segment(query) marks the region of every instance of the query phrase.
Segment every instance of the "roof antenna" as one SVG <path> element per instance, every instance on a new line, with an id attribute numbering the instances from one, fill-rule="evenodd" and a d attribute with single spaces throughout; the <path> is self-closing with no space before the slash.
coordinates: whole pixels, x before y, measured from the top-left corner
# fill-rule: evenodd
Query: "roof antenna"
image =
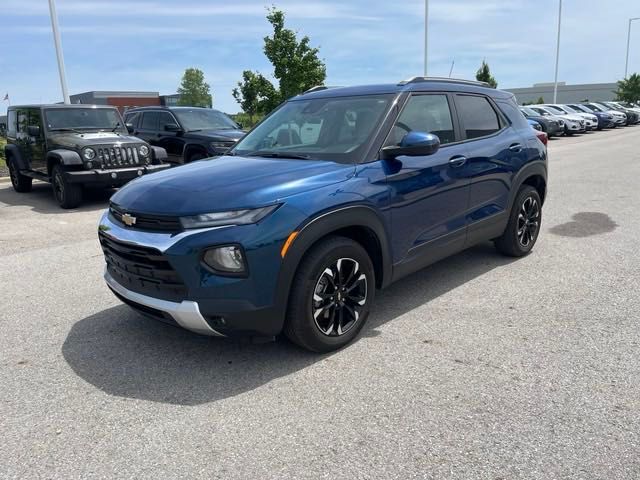
<path id="1" fill-rule="evenodd" d="M 454 67 L 455 61 L 455 59 L 453 59 L 452 62 L 449 74 L 449 78 L 451 78 L 452 72 Z"/>

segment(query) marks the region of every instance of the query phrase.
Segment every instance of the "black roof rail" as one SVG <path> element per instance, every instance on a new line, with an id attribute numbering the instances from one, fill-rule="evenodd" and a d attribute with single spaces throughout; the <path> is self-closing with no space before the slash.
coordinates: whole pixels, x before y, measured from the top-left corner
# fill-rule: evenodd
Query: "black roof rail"
<path id="1" fill-rule="evenodd" d="M 302 94 L 305 94 L 314 92 L 328 89 L 333 88 L 339 88 L 335 86 L 315 85 L 317 86 L 312 87 L 309 89 L 303 92 Z"/>
<path id="2" fill-rule="evenodd" d="M 397 84 L 400 86 L 414 83 L 427 82 L 435 82 L 452 83 L 472 85 L 490 87 L 490 85 L 486 82 L 471 80 L 462 79 L 458 79 L 443 77 L 435 77 L 415 76 L 408 79 L 402 81 Z"/>

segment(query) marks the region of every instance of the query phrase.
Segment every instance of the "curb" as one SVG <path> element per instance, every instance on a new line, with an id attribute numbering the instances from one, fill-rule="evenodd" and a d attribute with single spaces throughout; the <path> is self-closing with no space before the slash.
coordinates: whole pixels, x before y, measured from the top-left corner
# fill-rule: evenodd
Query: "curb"
<path id="1" fill-rule="evenodd" d="M 10 177 L 0 177 L 0 185 L 11 182 Z"/>

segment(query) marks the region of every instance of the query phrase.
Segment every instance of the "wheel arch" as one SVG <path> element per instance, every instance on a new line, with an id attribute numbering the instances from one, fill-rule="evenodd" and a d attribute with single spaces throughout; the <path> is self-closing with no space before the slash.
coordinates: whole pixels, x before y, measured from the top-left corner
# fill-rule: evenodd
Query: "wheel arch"
<path id="1" fill-rule="evenodd" d="M 205 146 L 197 143 L 190 143 L 185 146 L 183 155 L 183 159 L 184 163 L 189 163 L 189 158 L 192 154 L 196 152 L 205 154 L 205 158 L 209 155 Z"/>
<path id="2" fill-rule="evenodd" d="M 352 239 L 361 245 L 368 253 L 372 261 L 376 278 L 376 287 L 383 288 L 391 282 L 392 272 L 392 264 L 387 233 L 382 219 L 374 209 L 368 206 L 354 205 L 325 212 L 310 219 L 300 226 L 295 237 L 287 251 L 284 257 L 278 280 L 278 296 L 277 303 L 284 313 L 287 308 L 289 293 L 293 279 L 303 257 L 314 246 L 328 237 L 338 235 Z"/>
<path id="3" fill-rule="evenodd" d="M 15 161 L 18 167 L 18 170 L 28 170 L 28 164 L 21 154 L 20 150 L 17 145 L 12 144 L 8 144 L 4 146 L 5 157 L 7 160 L 10 158 Z"/>
<path id="4" fill-rule="evenodd" d="M 509 208 L 512 207 L 518 192 L 522 185 L 524 184 L 533 186 L 539 192 L 543 205 L 547 194 L 547 166 L 545 161 L 540 160 L 526 164 L 517 174 L 513 181 L 509 202 Z"/>
<path id="5" fill-rule="evenodd" d="M 66 166 L 74 166 L 83 165 L 82 160 L 77 152 L 69 150 L 56 149 L 48 152 L 46 156 L 47 171 L 49 176 L 51 176 L 52 170 L 56 164 L 60 164 Z"/>

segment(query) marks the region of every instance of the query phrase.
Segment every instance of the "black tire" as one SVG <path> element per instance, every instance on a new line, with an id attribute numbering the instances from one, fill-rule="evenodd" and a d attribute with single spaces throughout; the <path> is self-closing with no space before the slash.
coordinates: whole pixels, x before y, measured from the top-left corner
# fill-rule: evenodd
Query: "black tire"
<path id="1" fill-rule="evenodd" d="M 82 200 L 82 187 L 77 184 L 70 183 L 64 178 L 62 165 L 57 164 L 52 168 L 51 180 L 54 196 L 57 201 L 62 208 L 67 209 L 75 208 L 81 204 Z"/>
<path id="2" fill-rule="evenodd" d="M 303 257 L 293 280 L 284 330 L 285 335 L 294 343 L 305 349 L 316 352 L 327 352 L 339 349 L 351 342 L 358 334 L 366 322 L 375 293 L 375 276 L 372 262 L 364 248 L 356 242 L 348 238 L 336 236 L 331 236 L 316 245 Z"/>
<path id="3" fill-rule="evenodd" d="M 539 234 L 542 220 L 542 202 L 539 194 L 534 187 L 527 185 L 523 185 L 519 190 L 510 213 L 508 224 L 503 234 L 494 241 L 496 247 L 499 252 L 505 255 L 515 257 L 521 257 L 529 254 L 535 244 Z"/>
<path id="4" fill-rule="evenodd" d="M 32 191 L 32 183 L 33 179 L 21 174 L 18 169 L 12 157 L 8 155 L 7 159 L 7 163 L 9 170 L 11 182 L 13 187 L 16 192 L 21 193 L 26 193 Z"/>

